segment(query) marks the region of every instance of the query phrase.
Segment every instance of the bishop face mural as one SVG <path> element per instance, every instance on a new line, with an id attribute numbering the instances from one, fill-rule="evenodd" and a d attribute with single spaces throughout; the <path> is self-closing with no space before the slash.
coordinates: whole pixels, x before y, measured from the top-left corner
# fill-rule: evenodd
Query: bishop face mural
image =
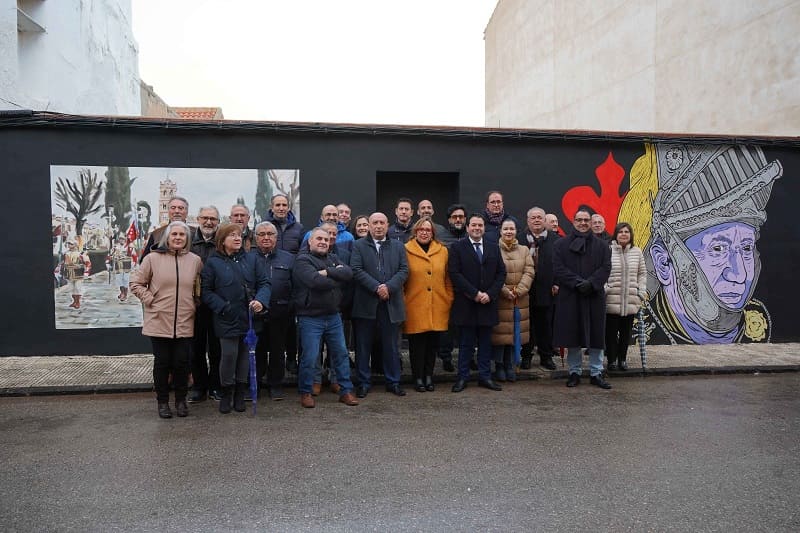
<path id="1" fill-rule="evenodd" d="M 693 343 L 770 342 L 772 323 L 766 305 L 753 297 L 761 267 L 757 244 L 774 182 L 782 176 L 783 169 L 778 161 L 767 162 L 761 148 L 752 146 L 659 144 L 646 146 L 644 155 L 636 161 L 630 173 L 630 189 L 624 196 L 617 219 L 631 223 L 648 265 L 648 302 L 645 314 L 647 329 L 658 340 L 663 335 L 669 343 Z"/>

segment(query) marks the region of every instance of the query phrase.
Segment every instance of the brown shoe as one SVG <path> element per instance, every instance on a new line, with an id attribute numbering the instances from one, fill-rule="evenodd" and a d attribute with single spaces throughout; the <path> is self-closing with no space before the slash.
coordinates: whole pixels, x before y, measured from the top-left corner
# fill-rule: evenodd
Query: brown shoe
<path id="1" fill-rule="evenodd" d="M 341 387 L 338 383 L 334 383 L 330 385 L 330 391 L 335 394 L 339 394 L 341 391 Z"/>
<path id="2" fill-rule="evenodd" d="M 354 406 L 359 405 L 358 399 L 351 393 L 347 393 L 340 396 L 338 400 L 348 406 Z"/>
<path id="3" fill-rule="evenodd" d="M 314 408 L 315 406 L 315 401 L 311 394 L 305 393 L 301 395 L 300 402 L 303 408 Z"/>
<path id="4" fill-rule="evenodd" d="M 317 396 L 320 394 L 321 390 L 321 383 L 313 383 L 312 388 L 312 394 L 313 396 Z"/>

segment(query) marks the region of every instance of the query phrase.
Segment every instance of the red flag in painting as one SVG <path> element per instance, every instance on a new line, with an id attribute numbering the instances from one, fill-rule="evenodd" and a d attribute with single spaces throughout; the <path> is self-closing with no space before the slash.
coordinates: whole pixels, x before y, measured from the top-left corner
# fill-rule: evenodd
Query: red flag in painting
<path id="1" fill-rule="evenodd" d="M 127 243 L 131 243 L 137 239 L 139 234 L 137 224 L 136 214 L 134 213 L 131 218 L 131 223 L 126 233 Z"/>

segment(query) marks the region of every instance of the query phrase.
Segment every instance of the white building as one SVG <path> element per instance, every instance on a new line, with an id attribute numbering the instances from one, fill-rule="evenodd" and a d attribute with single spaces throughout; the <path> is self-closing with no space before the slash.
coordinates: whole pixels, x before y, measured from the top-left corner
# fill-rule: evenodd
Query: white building
<path id="1" fill-rule="evenodd" d="M 551 129 L 800 136 L 800 0 L 499 0 L 485 32 L 486 68 L 486 126 Z"/>
<path id="2" fill-rule="evenodd" d="M 141 105 L 138 69 L 138 48 L 131 31 L 131 0 L 0 0 L 0 110 L 24 109 L 79 114 L 140 116 Z"/>

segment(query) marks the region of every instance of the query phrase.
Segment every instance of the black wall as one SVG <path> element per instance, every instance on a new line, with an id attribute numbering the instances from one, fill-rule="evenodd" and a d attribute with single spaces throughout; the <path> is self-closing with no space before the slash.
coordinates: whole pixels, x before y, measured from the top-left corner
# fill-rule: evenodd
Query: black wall
<path id="1" fill-rule="evenodd" d="M 3 172 L 1 197 L 6 243 L 0 261 L 0 298 L 3 319 L 0 328 L 0 355 L 87 354 L 117 354 L 150 351 L 149 346 L 137 328 L 115 329 L 58 330 L 54 328 L 51 243 L 50 164 L 220 168 L 300 168 L 302 218 L 307 226 L 317 220 L 322 204 L 347 200 L 355 213 L 367 213 L 395 200 L 375 197 L 377 172 L 440 173 L 457 177 L 459 200 L 475 210 L 483 209 L 486 190 L 499 189 L 504 192 L 506 210 L 523 220 L 527 209 L 536 204 L 559 214 L 563 228 L 569 224 L 561 211 L 561 196 L 573 185 L 596 185 L 595 168 L 604 162 L 610 151 L 626 172 L 621 192 L 627 188 L 627 172 L 645 149 L 641 139 L 599 140 L 595 138 L 495 138 L 488 136 L 404 135 L 357 133 L 296 132 L 279 129 L 254 132 L 241 129 L 191 131 L 163 127 L 143 128 L 98 126 L 14 125 L 0 124 L 0 164 Z M 800 333 L 794 326 L 794 314 L 800 291 L 795 280 L 800 247 L 795 237 L 800 151 L 792 144 L 777 147 L 764 146 L 767 160 L 780 159 L 785 174 L 775 185 L 758 245 L 762 260 L 762 270 L 755 296 L 768 304 L 774 326 L 773 341 L 798 341 Z M 446 205 L 436 205 L 438 222 L 443 223 Z M 424 197 L 414 189 L 408 193 L 415 202 Z"/>

